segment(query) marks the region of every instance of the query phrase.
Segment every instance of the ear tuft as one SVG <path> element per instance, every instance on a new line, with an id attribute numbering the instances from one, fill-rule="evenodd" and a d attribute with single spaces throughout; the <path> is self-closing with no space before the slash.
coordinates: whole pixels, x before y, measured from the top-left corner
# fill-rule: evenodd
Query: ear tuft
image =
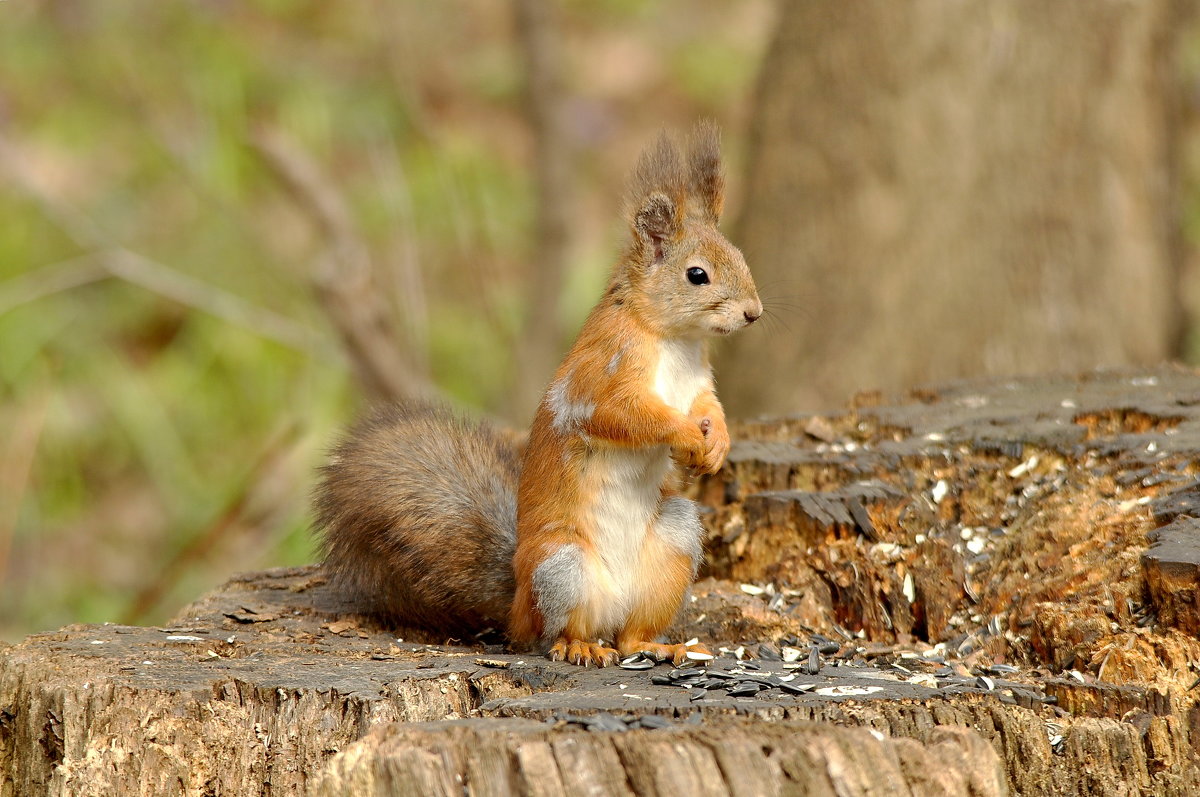
<path id="1" fill-rule="evenodd" d="M 652 253 L 654 262 L 663 258 L 665 248 L 678 237 L 681 231 L 681 220 L 679 210 L 675 202 L 667 194 L 660 191 L 654 191 L 647 196 L 635 213 L 633 224 L 638 236 Z"/>
<path id="2" fill-rule="evenodd" d="M 660 260 L 666 248 L 682 234 L 687 187 L 687 175 L 680 151 L 672 139 L 665 132 L 660 134 L 655 143 L 643 152 L 630 178 L 626 195 L 626 211 L 634 233 L 649 262 Z"/>
<path id="3" fill-rule="evenodd" d="M 710 120 L 703 120 L 696 125 L 689 138 L 688 160 L 689 191 L 699 204 L 710 222 L 716 224 L 720 219 L 723 210 L 725 181 L 720 156 L 720 132 L 716 124 Z"/>
<path id="4" fill-rule="evenodd" d="M 658 191 L 677 198 L 681 201 L 687 189 L 687 180 L 681 154 L 675 143 L 665 132 L 661 132 L 653 145 L 643 151 L 629 180 L 626 195 L 627 203 L 631 210 L 636 210 L 651 192 Z"/>

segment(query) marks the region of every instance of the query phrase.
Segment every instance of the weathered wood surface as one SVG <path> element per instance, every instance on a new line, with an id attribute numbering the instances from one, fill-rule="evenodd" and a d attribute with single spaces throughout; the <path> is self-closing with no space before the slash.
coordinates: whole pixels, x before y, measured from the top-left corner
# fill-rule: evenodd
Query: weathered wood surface
<path id="1" fill-rule="evenodd" d="M 1192 663 L 1200 661 L 1196 597 L 1200 375 L 1167 369 L 1067 379 L 957 386 L 889 400 L 864 395 L 845 413 L 742 424 L 728 468 L 695 487 L 709 508 L 710 565 L 676 631 L 757 657 L 758 675 L 795 677 L 749 697 L 661 682 L 670 668 L 584 670 L 468 640 L 466 644 L 372 624 L 349 613 L 314 566 L 241 576 L 181 612 L 168 628 L 78 625 L 6 648 L 0 667 L 0 794 L 384 794 L 419 788 L 436 793 L 550 794 L 769 793 L 819 794 L 1200 794 L 1200 718 Z M 814 639 L 826 652 L 807 668 Z M 715 668 L 733 670 L 736 659 L 722 657 Z"/>

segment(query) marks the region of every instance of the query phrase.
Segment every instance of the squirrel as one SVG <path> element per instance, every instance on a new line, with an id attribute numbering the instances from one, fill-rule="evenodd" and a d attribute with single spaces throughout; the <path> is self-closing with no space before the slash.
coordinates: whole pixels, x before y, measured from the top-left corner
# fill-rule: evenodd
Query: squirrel
<path id="1" fill-rule="evenodd" d="M 702 559 L 703 529 L 695 503 L 680 494 L 688 473 L 716 473 L 731 446 L 707 354 L 707 339 L 736 331 L 760 318 L 763 309 L 743 255 L 716 229 L 723 209 L 724 184 L 716 125 L 701 122 L 690 135 L 686 157 L 665 133 L 641 156 L 628 184 L 625 209 L 631 235 L 601 301 L 594 308 L 539 404 L 520 462 L 511 443 L 487 425 L 472 425 L 444 408 L 419 404 L 381 408 L 357 424 L 333 451 L 315 492 L 314 510 L 330 581 L 364 611 L 408 624 L 458 633 L 505 627 L 510 644 L 520 649 L 540 645 L 550 659 L 603 667 L 638 652 L 679 663 L 704 648 L 656 641 L 680 611 Z"/>

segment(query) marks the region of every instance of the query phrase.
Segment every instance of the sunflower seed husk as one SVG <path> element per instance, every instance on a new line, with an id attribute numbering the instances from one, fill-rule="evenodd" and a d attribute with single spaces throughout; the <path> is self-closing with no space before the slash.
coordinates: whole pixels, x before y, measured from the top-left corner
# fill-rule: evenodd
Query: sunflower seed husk
<path id="1" fill-rule="evenodd" d="M 622 659 L 618 665 L 621 669 L 633 670 L 640 670 L 651 669 L 657 664 L 656 660 L 639 652 Z"/>
<path id="2" fill-rule="evenodd" d="M 764 686 L 751 682 L 745 682 L 731 688 L 727 692 L 728 696 L 733 697 L 744 697 L 753 696 L 764 689 Z"/>
<path id="3" fill-rule="evenodd" d="M 700 669 L 690 669 L 678 668 L 670 671 L 667 675 L 673 682 L 678 683 L 685 681 L 698 680 L 705 677 L 705 672 Z"/>
<path id="4" fill-rule="evenodd" d="M 733 680 L 739 678 L 736 673 L 723 670 L 714 670 L 716 669 L 707 671 L 707 675 L 711 680 L 713 678 L 727 680 Z"/>
<path id="5" fill-rule="evenodd" d="M 810 691 L 816 688 L 816 684 L 812 683 L 799 684 L 787 683 L 782 683 L 777 687 L 785 692 L 799 695 Z"/>
<path id="6" fill-rule="evenodd" d="M 781 654 L 770 644 L 763 643 L 759 645 L 756 652 L 759 658 L 768 661 L 781 661 Z"/>
<path id="7" fill-rule="evenodd" d="M 728 687 L 728 683 L 720 679 L 706 678 L 693 683 L 692 686 L 709 690 L 716 689 L 724 689 Z"/>
<path id="8" fill-rule="evenodd" d="M 816 690 L 817 694 L 828 696 L 855 696 L 871 694 L 881 691 L 883 691 L 884 687 L 878 686 L 870 686 L 838 685 L 837 686 L 827 687 Z M 794 685 L 787 684 L 785 687 Z"/>
<path id="9" fill-rule="evenodd" d="M 819 673 L 821 666 L 821 661 L 819 649 L 814 646 L 810 650 L 808 659 L 805 666 L 801 668 L 801 671 L 809 675 L 815 675 Z"/>
<path id="10" fill-rule="evenodd" d="M 664 717 L 656 715 L 643 715 L 637 719 L 636 726 L 647 729 L 662 729 L 670 727 L 672 724 L 670 720 Z M 632 723 L 630 727 L 635 727 Z"/>
<path id="11" fill-rule="evenodd" d="M 587 725 L 588 730 L 596 732 L 600 731 L 621 732 L 628 730 L 628 726 L 620 719 L 610 714 L 601 714 L 593 715 L 591 723 Z"/>

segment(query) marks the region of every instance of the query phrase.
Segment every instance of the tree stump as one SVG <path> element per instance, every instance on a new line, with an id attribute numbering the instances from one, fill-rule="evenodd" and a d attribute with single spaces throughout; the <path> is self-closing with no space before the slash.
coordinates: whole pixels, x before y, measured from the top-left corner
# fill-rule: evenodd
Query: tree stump
<path id="1" fill-rule="evenodd" d="M 0 663 L 0 795 L 49 794 L 667 794 L 958 795 L 1193 794 L 1200 791 L 1200 714 L 1195 701 L 1200 560 L 1200 374 L 1167 369 L 958 385 L 895 397 L 859 395 L 845 412 L 742 423 L 727 467 L 694 485 L 710 532 L 707 570 L 672 635 L 699 638 L 725 651 L 709 668 L 585 669 L 506 651 L 495 639 L 446 640 L 410 629 L 384 628 L 351 612 L 315 566 L 242 575 L 181 611 L 168 627 L 73 626 L 7 647 Z"/>

